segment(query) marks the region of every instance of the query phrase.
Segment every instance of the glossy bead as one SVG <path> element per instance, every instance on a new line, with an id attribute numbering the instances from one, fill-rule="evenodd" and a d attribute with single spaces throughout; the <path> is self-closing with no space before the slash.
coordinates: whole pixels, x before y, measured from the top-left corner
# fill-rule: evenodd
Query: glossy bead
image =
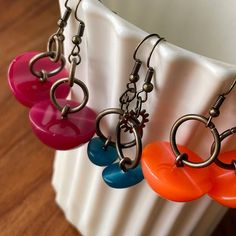
<path id="1" fill-rule="evenodd" d="M 91 139 L 88 145 L 87 149 L 87 153 L 90 160 L 93 164 L 100 166 L 107 166 L 113 163 L 118 157 L 118 155 L 115 147 L 111 145 L 107 145 L 107 146 L 108 147 L 104 148 L 105 143 L 102 138 L 96 137 L 92 139 Z"/>
<path id="2" fill-rule="evenodd" d="M 141 166 L 139 165 L 135 168 L 134 169 L 130 169 L 126 172 L 122 171 L 119 166 L 119 163 L 115 163 L 113 164 L 108 166 L 103 170 L 102 177 L 106 184 L 113 188 L 127 188 L 137 184 L 142 181 L 144 177 L 143 176 L 141 168 Z"/>
<path id="3" fill-rule="evenodd" d="M 211 179 L 213 187 L 212 188 L 209 192 L 208 195 L 216 201 L 221 204 L 228 207 L 235 208 L 236 208 L 236 175 L 235 170 L 228 170 L 218 167 L 215 163 L 210 166 L 211 175 Z M 226 163 L 231 163 L 232 160 L 236 160 L 236 150 L 235 150 L 223 153 L 219 156 L 219 159 Z"/>
<path id="4" fill-rule="evenodd" d="M 34 133 L 42 142 L 51 147 L 58 150 L 65 150 L 73 148 L 78 146 L 89 141 L 93 136 L 95 132 L 95 124 L 96 114 L 93 110 L 88 107 L 84 107 L 83 109 L 78 112 L 69 114 L 66 118 L 61 119 L 61 111 L 57 110 L 50 100 L 46 100 L 42 102 L 37 104 L 31 108 L 29 115 L 30 122 Z M 63 99 L 58 99 L 58 102 L 63 106 L 66 104 L 72 107 L 79 105 L 74 101 L 67 101 Z"/>
<path id="5" fill-rule="evenodd" d="M 147 182 L 154 191 L 164 198 L 174 201 L 181 202 L 191 201 L 200 197 L 207 193 L 211 188 L 210 176 L 208 168 L 192 168 L 187 166 L 181 167 L 177 167 L 175 163 L 176 158 L 172 151 L 169 142 L 156 142 L 146 146 L 142 154 L 141 163 L 144 176 Z M 194 153 L 185 147 L 178 145 L 178 147 L 181 153 L 187 153 L 190 161 L 197 162 L 203 161 L 202 159 Z"/>
<path id="6" fill-rule="evenodd" d="M 40 52 L 28 52 L 16 57 L 11 63 L 9 67 L 8 74 L 8 82 L 12 92 L 18 101 L 27 107 L 31 107 L 35 104 L 39 102 L 50 98 L 50 89 L 53 83 L 59 79 L 68 77 L 68 73 L 66 69 L 62 69 L 59 73 L 49 78 L 44 82 L 40 82 L 39 78 L 34 76 L 30 71 L 29 66 L 29 61 Z M 52 62 L 49 58 L 43 58 L 35 63 L 35 69 L 38 70 L 44 69 L 46 71 L 50 71 L 54 69 L 59 66 L 59 62 L 57 63 Z M 63 84 L 57 89 L 56 94 L 57 98 L 66 98 L 69 93 L 70 88 L 67 84 Z"/>

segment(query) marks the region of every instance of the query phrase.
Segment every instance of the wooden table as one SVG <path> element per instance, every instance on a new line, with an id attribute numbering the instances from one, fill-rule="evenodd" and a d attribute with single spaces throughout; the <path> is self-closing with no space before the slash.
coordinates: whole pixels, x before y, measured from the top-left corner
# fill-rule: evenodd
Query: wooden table
<path id="1" fill-rule="evenodd" d="M 1 81 L 0 88 L 0 163 L 0 236 L 40 236 L 38 235 L 58 236 L 64 235 L 69 236 L 79 235 L 75 229 L 66 221 L 63 214 L 54 202 L 55 195 L 50 182 L 52 173 L 52 168 L 54 152 L 38 141 L 31 132 L 28 119 L 28 109 L 20 105 L 14 98 L 10 92 L 7 82 L 7 68 L 11 60 L 18 54 L 28 51 L 34 50 L 45 51 L 47 39 L 57 28 L 56 22 L 59 16 L 59 7 L 57 1 L 47 0 L 38 1 L 34 0 L 27 1 L 23 0 L 16 0 L 12 1 L 0 0 L 0 77 Z"/>

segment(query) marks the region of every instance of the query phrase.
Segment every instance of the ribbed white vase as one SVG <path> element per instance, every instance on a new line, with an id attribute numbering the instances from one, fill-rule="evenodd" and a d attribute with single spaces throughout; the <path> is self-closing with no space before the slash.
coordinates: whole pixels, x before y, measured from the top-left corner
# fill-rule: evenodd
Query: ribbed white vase
<path id="1" fill-rule="evenodd" d="M 64 212 L 67 219 L 85 236 L 166 236 L 209 235 L 228 209 L 214 202 L 205 196 L 195 201 L 187 203 L 177 203 L 164 200 L 151 190 L 144 180 L 139 184 L 127 189 L 112 189 L 103 182 L 101 175 L 103 168 L 91 164 L 87 157 L 87 143 L 78 148 L 67 151 L 58 151 L 55 158 L 53 178 L 52 182 L 56 193 L 56 201 Z M 236 67 L 228 64 L 198 55 L 169 43 L 165 42 L 156 47 L 150 64 L 155 68 L 154 90 L 150 95 L 145 107 L 150 114 L 150 121 L 144 131 L 143 146 L 155 140 L 168 140 L 171 127 L 175 120 L 182 115 L 192 113 L 207 115 L 208 110 L 215 100 L 218 94 L 225 91 L 236 75 Z M 107 8 L 100 2 L 96 0 L 82 0 L 79 13 L 86 26 L 81 49 L 82 62 L 78 68 L 76 76 L 87 84 L 90 93 L 89 106 L 93 108 L 98 112 L 106 108 L 119 107 L 119 97 L 125 89 L 128 78 L 133 65 L 133 52 L 136 46 L 148 33 L 129 23 Z M 197 125 L 190 122 L 181 129 L 178 139 L 178 143 L 186 145 L 202 155 L 208 156 L 212 140 L 210 133 L 203 125 Z M 221 116 L 214 120 L 220 132 L 235 125 L 236 109 L 236 94 L 234 91 L 227 99 L 221 111 Z M 71 38 L 77 31 L 77 21 L 72 17 L 69 21 L 66 31 L 66 54 L 68 55 L 72 47 Z M 155 24 L 154 16 L 167 9 L 156 9 L 152 12 L 148 12 L 143 8 L 143 20 Z M 138 56 L 145 61 L 155 40 L 146 43 Z M 231 137 L 224 144 L 224 150 L 228 150 L 236 147 L 235 143 Z M 81 96 L 81 91 L 75 88 L 72 97 L 79 100 Z M 132 8 L 131 0 L 126 2 L 129 10 L 137 8 L 137 3 L 132 2 L 136 8 Z M 72 0 L 68 2 L 74 9 L 78 0 Z M 140 78 L 144 77 L 144 70 L 142 69 Z M 108 130 L 113 130 L 112 126 L 108 124 Z M 204 38 L 198 44 L 204 45 Z M 63 0 L 60 6 L 63 12 Z M 223 45 L 227 47 L 232 45 Z"/>

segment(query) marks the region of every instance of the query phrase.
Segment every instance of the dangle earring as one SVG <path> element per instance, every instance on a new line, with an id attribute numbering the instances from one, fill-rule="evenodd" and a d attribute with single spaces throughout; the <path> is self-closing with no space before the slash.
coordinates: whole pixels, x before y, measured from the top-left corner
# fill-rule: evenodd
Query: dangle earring
<path id="1" fill-rule="evenodd" d="M 89 96 L 88 90 L 85 84 L 80 80 L 75 77 L 76 68 L 81 63 L 80 50 L 80 44 L 82 41 L 82 37 L 84 32 L 85 26 L 84 22 L 79 19 L 77 15 L 78 8 L 81 1 L 79 1 L 75 11 L 75 17 L 79 24 L 78 33 L 71 39 L 74 45 L 68 59 L 70 66 L 70 72 L 68 77 L 56 81 L 52 86 L 50 92 L 50 100 L 45 100 L 33 106 L 30 111 L 29 116 L 33 131 L 42 142 L 51 147 L 60 150 L 65 150 L 73 148 L 85 143 L 91 139 L 95 132 L 95 125 L 96 113 L 90 108 L 86 106 Z M 84 94 L 84 97 L 81 103 L 61 98 L 58 99 L 56 91 L 62 86 L 66 86 L 71 88 L 76 84 L 81 88 Z"/>
<path id="2" fill-rule="evenodd" d="M 143 134 L 143 129 L 149 115 L 142 107 L 148 98 L 148 94 L 153 90 L 153 86 L 151 82 L 154 73 L 154 69 L 149 64 L 153 52 L 155 48 L 164 38 L 160 38 L 157 34 L 150 34 L 142 40 L 136 48 L 133 56 L 135 63 L 132 71 L 129 77 L 129 82 L 126 87 L 126 91 L 121 96 L 119 100 L 120 102 L 120 108 L 109 108 L 99 113 L 96 119 L 96 133 L 98 137 L 93 138 L 88 145 L 87 151 L 90 161 L 96 165 L 101 166 L 107 166 L 103 171 L 102 176 L 105 183 L 114 188 L 126 188 L 134 185 L 143 180 L 143 176 L 140 164 L 140 159 L 142 151 L 142 143 L 141 139 Z M 139 72 L 142 62 L 136 55 L 140 47 L 145 41 L 152 37 L 157 37 L 158 39 L 150 53 L 147 63 L 147 70 L 144 82 L 140 91 L 137 90 L 137 83 L 139 79 Z M 100 123 L 103 117 L 111 114 L 116 114 L 119 116 L 119 120 L 116 126 L 116 141 L 112 141 L 110 136 L 106 137 L 100 129 Z M 123 149 L 127 149 L 135 146 L 135 158 L 126 157 L 123 152 Z M 124 134 L 129 131 L 135 138 L 130 142 L 122 143 L 121 140 Z M 131 108 L 131 102 L 133 106 Z M 119 159 L 116 163 L 115 161 Z"/>
<path id="3" fill-rule="evenodd" d="M 172 127 L 170 134 L 170 143 L 158 141 L 154 143 L 147 145 L 144 150 L 141 161 L 142 161 L 142 168 L 144 176 L 151 188 L 161 196 L 169 200 L 183 202 L 194 200 L 208 193 L 213 198 L 225 205 L 229 204 L 233 197 L 234 207 L 236 200 L 236 186 L 235 184 L 231 186 L 232 181 L 228 181 L 226 185 L 227 180 L 235 179 L 235 172 L 231 171 L 235 169 L 235 161 L 232 161 L 232 164 L 227 164 L 223 163 L 218 159 L 223 139 L 236 132 L 236 127 L 227 130 L 220 135 L 212 120 L 214 118 L 220 116 L 220 108 L 226 97 L 231 91 L 236 83 L 235 79 L 228 92 L 219 95 L 215 103 L 209 110 L 209 117 L 195 114 L 188 114 L 181 117 L 176 121 Z M 185 122 L 190 120 L 195 120 L 204 124 L 206 128 L 209 128 L 214 139 L 214 142 L 211 148 L 210 155 L 205 161 L 199 156 L 184 146 L 176 144 L 176 136 L 178 128 Z M 224 153 L 220 156 L 227 161 L 232 160 L 232 156 L 236 154 L 234 150 L 231 152 Z M 219 168 L 214 164 L 216 164 L 225 169 L 230 169 L 231 173 Z"/>
<path id="4" fill-rule="evenodd" d="M 66 62 L 63 53 L 64 29 L 66 26 L 72 10 L 67 6 L 68 0 L 65 3 L 65 7 L 66 9 L 63 17 L 57 22 L 58 28 L 57 32 L 50 36 L 48 42 L 47 47 L 47 51 L 42 53 L 35 51 L 27 52 L 20 55 L 15 58 L 11 63 L 8 70 L 8 82 L 12 92 L 18 101 L 27 107 L 31 107 L 35 104 L 50 97 L 50 89 L 53 83 L 60 79 L 68 76 L 68 72 L 64 67 Z M 69 87 L 64 85 L 59 88 L 56 93 L 58 98 L 65 98 L 69 93 Z"/>
<path id="5" fill-rule="evenodd" d="M 216 158 L 214 164 L 210 167 L 211 180 L 213 187 L 208 193 L 210 197 L 219 203 L 227 207 L 236 208 L 236 150 L 231 150 L 233 151 L 228 151 L 221 154 Z M 225 131 L 220 134 L 220 140 L 221 142 L 226 138 L 236 133 L 236 126 Z M 223 102 L 226 96 L 231 92 L 234 87 L 236 83 L 236 79 L 235 79 L 229 91 L 219 96 L 219 100 Z M 214 142 L 211 148 L 214 148 L 215 144 Z M 217 108 L 217 113 L 219 108 Z M 221 102 L 219 106 L 220 107 Z"/>

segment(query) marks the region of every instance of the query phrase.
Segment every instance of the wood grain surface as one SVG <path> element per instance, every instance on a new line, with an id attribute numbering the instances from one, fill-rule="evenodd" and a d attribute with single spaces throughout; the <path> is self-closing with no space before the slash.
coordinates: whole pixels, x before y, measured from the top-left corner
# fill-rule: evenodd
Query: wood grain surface
<path id="1" fill-rule="evenodd" d="M 10 62 L 16 55 L 28 51 L 34 50 L 45 51 L 47 39 L 57 28 L 56 22 L 59 16 L 59 7 L 57 1 L 47 0 L 32 0 L 28 1 L 22 0 L 14 0 L 12 1 L 0 0 L 0 77 L 1 81 L 0 88 L 0 184 L 0 236 L 38 236 L 42 235 L 51 236 L 62 236 L 60 235 L 72 236 L 79 235 L 77 231 L 66 221 L 63 214 L 54 201 L 55 195 L 50 183 L 52 174 L 53 150 L 51 150 L 37 140 L 32 133 L 29 125 L 28 116 L 28 109 L 20 105 L 11 94 L 7 82 L 7 69 Z"/>
<path id="2" fill-rule="evenodd" d="M 17 102 L 11 94 L 8 87 L 6 75 L 8 66 L 10 62 L 16 55 L 26 51 L 35 50 L 44 51 L 46 48 L 46 43 L 48 36 L 56 30 L 56 23 L 59 16 L 58 2 L 50 0 L 32 0 L 28 1 L 24 0 L 16 0 L 10 1 L 4 0 L 0 0 L 0 78 L 1 82 L 0 87 L 0 191 L 0 236 L 60 236 L 64 235 L 69 236 L 75 236 L 80 235 L 65 219 L 63 214 L 56 205 L 54 201 L 55 195 L 50 183 L 52 174 L 53 155 L 53 151 L 42 144 L 34 137 L 29 126 L 28 115 L 28 110 Z M 236 223 L 236 215 L 235 210 L 230 210 L 211 236 L 225 235 L 224 236 L 236 235 L 233 230 Z"/>

